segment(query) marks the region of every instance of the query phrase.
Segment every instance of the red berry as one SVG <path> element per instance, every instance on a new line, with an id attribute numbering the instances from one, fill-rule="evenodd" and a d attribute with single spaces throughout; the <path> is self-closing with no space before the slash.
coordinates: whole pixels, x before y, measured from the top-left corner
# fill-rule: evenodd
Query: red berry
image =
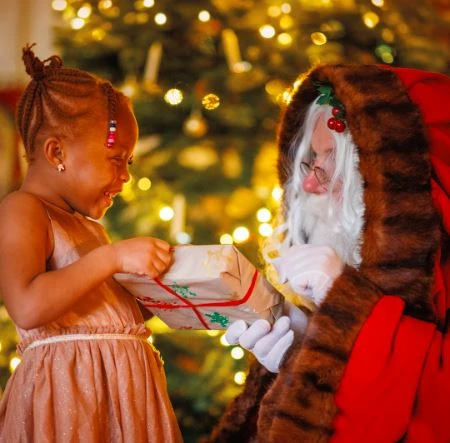
<path id="1" fill-rule="evenodd" d="M 338 121 L 333 117 L 332 117 L 328 119 L 327 124 L 328 128 L 333 130 L 334 128 L 335 130 L 336 124 Z"/>
<path id="2" fill-rule="evenodd" d="M 341 109 L 337 107 L 333 107 L 332 110 L 332 114 L 335 118 L 339 117 L 340 112 L 341 114 Z"/>
<path id="3" fill-rule="evenodd" d="M 346 126 L 344 121 L 340 120 L 336 120 L 335 127 L 334 125 L 334 130 L 339 133 L 343 132 L 345 130 Z"/>

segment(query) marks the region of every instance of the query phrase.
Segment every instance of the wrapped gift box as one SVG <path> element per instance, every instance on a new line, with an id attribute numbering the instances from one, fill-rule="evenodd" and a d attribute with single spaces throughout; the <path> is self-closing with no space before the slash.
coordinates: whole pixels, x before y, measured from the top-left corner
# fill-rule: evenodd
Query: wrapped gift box
<path id="1" fill-rule="evenodd" d="M 242 319 L 250 324 L 259 319 L 265 319 L 272 323 L 281 316 L 283 297 L 233 245 L 211 245 L 203 246 L 189 245 L 174 247 L 174 262 L 161 279 L 152 279 L 148 277 L 122 273 L 113 275 L 115 279 L 137 298 L 140 303 L 166 323 L 170 327 L 176 329 L 225 329 L 235 320 Z"/>

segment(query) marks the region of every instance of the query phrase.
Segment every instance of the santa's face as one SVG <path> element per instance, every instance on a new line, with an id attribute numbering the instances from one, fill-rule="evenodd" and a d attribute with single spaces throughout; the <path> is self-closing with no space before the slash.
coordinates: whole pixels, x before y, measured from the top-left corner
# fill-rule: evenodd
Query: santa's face
<path id="1" fill-rule="evenodd" d="M 305 193 L 315 194 L 319 195 L 327 192 L 329 183 L 335 169 L 334 156 L 335 142 L 326 124 L 324 114 L 317 121 L 311 139 L 311 161 L 302 163 L 303 169 L 306 174 L 303 180 L 302 186 Z"/>
<path id="2" fill-rule="evenodd" d="M 289 184 L 290 188 L 287 194 L 289 210 L 287 227 L 288 231 L 285 246 L 304 243 L 321 246 L 325 245 L 332 247 L 344 262 L 356 266 L 361 262 L 360 253 L 361 233 L 364 209 L 362 201 L 362 182 L 357 167 L 355 148 L 350 136 L 346 135 L 335 136 L 326 124 L 327 114 L 323 113 L 316 121 L 310 138 L 309 149 L 299 153 L 295 163 L 300 165 L 299 171 L 294 167 L 294 176 Z"/>

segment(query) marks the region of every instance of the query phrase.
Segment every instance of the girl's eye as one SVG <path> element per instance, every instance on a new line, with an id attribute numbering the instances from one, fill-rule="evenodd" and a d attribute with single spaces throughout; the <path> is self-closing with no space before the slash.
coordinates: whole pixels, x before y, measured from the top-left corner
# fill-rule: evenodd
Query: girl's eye
<path id="1" fill-rule="evenodd" d="M 135 159 L 131 158 L 130 158 L 127 163 L 128 165 L 132 165 L 133 164 L 133 160 Z"/>

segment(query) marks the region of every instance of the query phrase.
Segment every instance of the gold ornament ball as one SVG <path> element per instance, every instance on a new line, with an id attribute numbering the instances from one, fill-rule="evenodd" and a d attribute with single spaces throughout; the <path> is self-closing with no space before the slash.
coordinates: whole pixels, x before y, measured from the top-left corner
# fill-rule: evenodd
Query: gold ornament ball
<path id="1" fill-rule="evenodd" d="M 217 108 L 220 104 L 220 98 L 216 95 L 211 93 L 206 95 L 205 95 L 202 100 L 202 104 L 206 110 L 213 110 Z"/>
<path id="2" fill-rule="evenodd" d="M 200 115 L 191 115 L 184 123 L 183 127 L 185 134 L 194 137 L 201 137 L 206 134 L 208 128 L 206 120 Z"/>

